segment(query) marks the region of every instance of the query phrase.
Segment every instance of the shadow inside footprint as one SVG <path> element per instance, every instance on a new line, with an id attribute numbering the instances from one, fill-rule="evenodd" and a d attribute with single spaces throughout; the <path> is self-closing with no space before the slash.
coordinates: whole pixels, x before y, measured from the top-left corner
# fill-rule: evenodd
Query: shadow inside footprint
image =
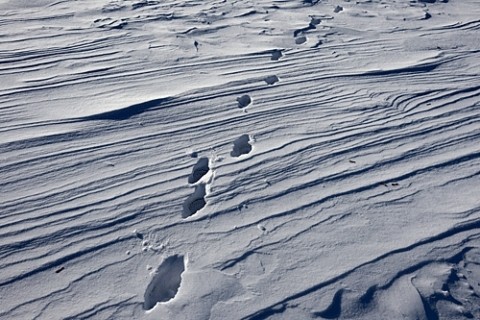
<path id="1" fill-rule="evenodd" d="M 234 141 L 234 146 L 232 152 L 230 153 L 232 157 L 239 157 L 246 154 L 250 153 L 252 149 L 252 145 L 250 143 L 250 137 L 248 134 L 244 134 L 238 138 Z"/>
<path id="2" fill-rule="evenodd" d="M 335 293 L 331 303 L 326 309 L 320 312 L 315 312 L 314 315 L 318 317 L 321 317 L 327 319 L 337 319 L 341 314 L 341 305 L 342 301 L 343 289 L 340 289 Z"/>
<path id="3" fill-rule="evenodd" d="M 195 190 L 193 194 L 189 197 L 187 199 L 184 203 L 183 207 L 182 218 L 187 218 L 193 215 L 203 208 L 206 204 L 205 195 L 206 197 L 206 185 L 203 183 L 199 183 L 195 188 Z"/>
<path id="4" fill-rule="evenodd" d="M 252 101 L 250 96 L 248 95 L 242 95 L 242 96 L 237 98 L 237 100 L 239 108 L 245 108 L 249 105 L 250 105 Z"/>
<path id="5" fill-rule="evenodd" d="M 267 76 L 264 80 L 268 85 L 272 85 L 279 81 L 279 78 L 275 75 L 271 75 L 273 76 Z"/>
<path id="6" fill-rule="evenodd" d="M 295 38 L 295 43 L 298 45 L 302 44 L 306 42 L 307 42 L 307 37 L 303 35 L 300 35 L 302 36 L 297 36 L 299 37 Z"/>
<path id="7" fill-rule="evenodd" d="M 192 170 L 192 172 L 188 178 L 188 182 L 189 184 L 193 184 L 199 181 L 202 177 L 206 175 L 210 169 L 209 166 L 209 159 L 205 157 L 201 157 L 194 166 Z"/>
<path id="8" fill-rule="evenodd" d="M 283 58 L 283 54 L 281 50 L 275 50 L 272 52 L 271 59 L 272 61 L 276 61 L 280 59 L 282 56 Z"/>
<path id="9" fill-rule="evenodd" d="M 153 276 L 153 277 L 144 294 L 144 309 L 147 310 L 154 308 L 157 303 L 169 301 L 174 298 L 178 291 L 181 283 L 181 276 L 185 269 L 185 265 L 184 256 L 178 255 L 174 255 L 165 259 L 158 268 Z"/>

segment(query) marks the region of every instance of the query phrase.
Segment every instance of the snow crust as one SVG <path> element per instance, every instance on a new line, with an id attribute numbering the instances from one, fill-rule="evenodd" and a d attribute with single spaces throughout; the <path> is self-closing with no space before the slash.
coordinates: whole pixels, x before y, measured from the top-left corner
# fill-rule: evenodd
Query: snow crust
<path id="1" fill-rule="evenodd" d="M 480 0 L 344 0 L 161 0 L 0 0 L 0 319 L 9 319 L 395 319 L 480 319 Z"/>

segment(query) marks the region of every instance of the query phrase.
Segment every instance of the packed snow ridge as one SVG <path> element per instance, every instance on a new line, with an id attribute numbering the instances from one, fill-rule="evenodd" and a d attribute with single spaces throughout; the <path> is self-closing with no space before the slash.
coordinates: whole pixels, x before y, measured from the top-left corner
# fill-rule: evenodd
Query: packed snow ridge
<path id="1" fill-rule="evenodd" d="M 166 0 L 0 0 L 0 319 L 187 319 L 266 319 L 480 319 L 480 0 L 234 0 L 230 1 Z"/>

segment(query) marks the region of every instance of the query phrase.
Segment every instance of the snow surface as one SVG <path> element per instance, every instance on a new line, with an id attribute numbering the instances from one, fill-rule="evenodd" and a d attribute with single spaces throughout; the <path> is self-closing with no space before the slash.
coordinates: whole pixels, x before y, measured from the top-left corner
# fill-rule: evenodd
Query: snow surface
<path id="1" fill-rule="evenodd" d="M 189 319 L 480 319 L 480 0 L 183 0 L 0 0 L 0 319 Z"/>

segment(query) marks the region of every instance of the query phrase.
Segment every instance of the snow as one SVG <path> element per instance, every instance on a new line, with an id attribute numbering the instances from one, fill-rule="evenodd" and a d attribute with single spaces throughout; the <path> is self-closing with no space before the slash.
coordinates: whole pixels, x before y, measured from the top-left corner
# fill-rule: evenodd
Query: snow
<path id="1" fill-rule="evenodd" d="M 0 311 L 0 319 L 476 319 L 480 318 L 480 29 L 480 1 L 313 0 L 157 1 L 135 0 L 0 0 Z"/>

